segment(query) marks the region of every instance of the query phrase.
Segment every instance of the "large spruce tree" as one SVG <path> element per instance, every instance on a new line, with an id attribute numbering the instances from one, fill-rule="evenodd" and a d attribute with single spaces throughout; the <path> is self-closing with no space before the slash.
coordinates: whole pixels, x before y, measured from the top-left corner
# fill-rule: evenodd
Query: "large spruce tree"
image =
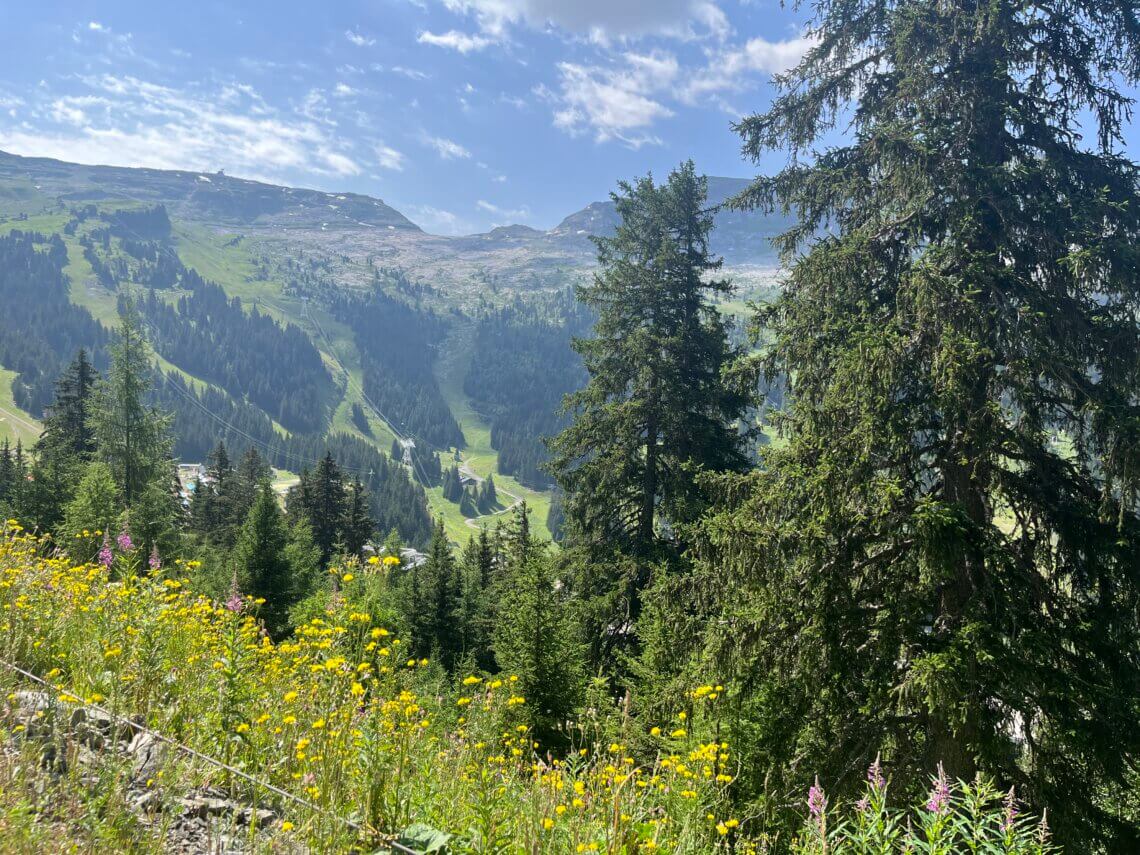
<path id="1" fill-rule="evenodd" d="M 130 299 L 120 300 L 120 321 L 111 350 L 111 365 L 106 377 L 95 386 L 96 400 L 88 412 L 96 447 L 96 456 L 110 467 L 120 491 L 125 507 L 129 510 L 151 484 L 167 480 L 171 464 L 172 441 L 168 431 L 171 419 L 149 403 L 152 371 L 149 347 L 145 338 L 138 313 Z"/>
<path id="2" fill-rule="evenodd" d="M 78 482 L 94 451 L 95 441 L 90 422 L 90 413 L 98 374 L 88 359 L 86 351 L 81 348 L 73 361 L 56 382 L 54 402 L 46 409 L 42 432 L 35 445 L 35 462 L 33 468 L 33 488 L 26 507 L 21 509 L 26 522 L 32 522 L 48 530 L 54 529 L 61 519 L 64 506 L 68 500 L 68 490 Z"/>
<path id="3" fill-rule="evenodd" d="M 620 184 L 620 192 L 612 194 L 620 222 L 613 237 L 595 238 L 601 270 L 590 284 L 578 288 L 578 298 L 598 314 L 592 337 L 573 341 L 590 376 L 585 388 L 567 397 L 566 408 L 575 420 L 552 441 L 552 470 L 566 494 L 566 514 L 581 539 L 612 544 L 631 556 L 652 557 L 662 537 L 661 524 L 689 520 L 699 503 L 689 467 L 732 470 L 743 465 L 739 434 L 732 425 L 748 401 L 723 384 L 721 373 L 731 354 L 722 320 L 710 300 L 731 290 L 728 282 L 711 276 L 721 267 L 707 247 L 713 216 L 705 209 L 706 183 L 689 161 L 670 174 L 665 184 L 656 184 L 651 176 Z"/>
<path id="4" fill-rule="evenodd" d="M 552 472 L 565 495 L 564 507 L 568 533 L 564 577 L 575 593 L 588 650 L 589 671 L 620 669 L 615 651 L 637 645 L 636 625 L 654 564 L 678 559 L 677 525 L 694 520 L 705 506 L 705 497 L 693 477 L 697 470 L 734 470 L 745 466 L 740 434 L 733 423 L 744 411 L 750 397 L 723 383 L 722 371 L 734 355 L 712 299 L 730 291 L 730 284 L 714 276 L 721 263 L 709 254 L 708 239 L 713 217 L 705 207 L 706 182 L 688 161 L 658 185 L 650 176 L 621 186 L 612 196 L 620 221 L 613 237 L 595 239 L 601 269 L 591 284 L 578 288 L 578 298 L 598 315 L 591 338 L 573 340 L 590 377 L 584 389 L 566 397 L 565 408 L 574 421 L 549 443 Z"/>
<path id="5" fill-rule="evenodd" d="M 1050 823 L 1074 850 L 1138 851 L 1137 825 L 1120 804 L 1140 762 L 1140 650 L 1138 646 L 1140 434 L 1140 197 L 1137 165 L 1120 154 L 1121 123 L 1131 106 L 1118 84 L 1140 78 L 1140 27 L 1135 4 L 1095 0 L 1042 4 L 995 0 L 819 0 L 804 60 L 781 79 L 783 93 L 769 111 L 739 124 L 746 154 L 791 150 L 791 164 L 775 177 L 759 179 L 737 202 L 798 212 L 802 224 L 782 240 L 791 268 L 783 297 L 758 319 L 769 333 L 766 372 L 788 378 L 791 404 L 781 423 L 788 447 L 767 453 L 762 473 L 725 481 L 722 505 L 707 521 L 697 549 L 705 569 L 703 595 L 714 600 L 712 661 L 736 677 L 752 782 L 776 812 L 799 798 L 814 776 L 851 788 L 878 751 L 898 786 L 919 786 L 939 761 L 956 777 L 988 772 L 1049 813 Z M 813 155 L 840 122 L 848 129 L 842 143 Z"/>

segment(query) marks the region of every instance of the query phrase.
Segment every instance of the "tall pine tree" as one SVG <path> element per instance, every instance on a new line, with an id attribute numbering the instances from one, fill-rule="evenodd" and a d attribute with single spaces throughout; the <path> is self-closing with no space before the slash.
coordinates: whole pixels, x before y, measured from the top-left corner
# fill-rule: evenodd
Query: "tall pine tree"
<path id="1" fill-rule="evenodd" d="M 91 427 L 90 412 L 98 375 L 90 362 L 84 349 L 79 349 L 75 359 L 56 382 L 54 402 L 47 410 L 43 422 L 43 430 L 35 446 L 34 478 L 30 506 L 21 510 L 36 524 L 51 531 L 59 523 L 69 491 L 81 479 L 84 468 L 94 452 L 95 440 Z"/>
<path id="2" fill-rule="evenodd" d="M 97 457 L 110 467 L 128 510 L 150 485 L 166 479 L 171 463 L 172 442 L 168 432 L 170 418 L 147 403 L 152 371 L 149 359 L 149 350 L 137 311 L 130 300 L 122 300 L 119 325 L 111 349 L 112 361 L 107 376 L 96 385 L 96 404 L 90 411 L 90 420 L 95 440 Z"/>
<path id="3" fill-rule="evenodd" d="M 717 471 L 744 467 L 740 436 L 733 423 L 743 412 L 749 400 L 722 382 L 722 370 L 733 355 L 722 320 L 710 300 L 731 290 L 728 281 L 712 278 L 722 263 L 709 254 L 708 240 L 713 218 L 705 206 L 707 183 L 690 162 L 680 165 L 661 186 L 648 177 L 620 185 L 620 192 L 611 194 L 621 220 L 613 237 L 595 239 L 601 271 L 591 284 L 578 288 L 579 299 L 598 314 L 592 338 L 574 340 L 590 377 L 585 388 L 567 397 L 566 407 L 575 421 L 552 441 L 552 469 L 566 494 L 566 514 L 580 539 L 616 545 L 626 554 L 645 558 L 655 555 L 669 525 L 690 520 L 703 505 L 689 470 L 699 466 Z"/>
<path id="4" fill-rule="evenodd" d="M 822 0 L 814 5 L 811 49 L 781 80 L 783 93 L 769 111 L 739 124 L 747 154 L 790 148 L 792 163 L 775 177 L 758 179 L 739 204 L 794 210 L 801 224 L 781 241 L 792 268 L 783 297 L 758 319 L 771 335 L 764 364 L 769 377 L 788 377 L 790 406 L 780 425 L 790 444 L 765 456 L 763 472 L 724 484 L 723 503 L 704 526 L 702 601 L 719 600 L 711 651 L 718 675 L 735 674 L 750 738 L 744 768 L 777 812 L 819 777 L 857 790 L 861 770 L 880 751 L 896 788 L 921 787 L 938 761 L 955 777 L 984 771 L 1049 813 L 1050 823 L 1074 850 L 1137 851 L 1138 827 L 1118 807 L 1140 764 L 1140 641 L 1140 524 L 1136 508 L 1140 476 L 1140 279 L 1140 171 L 1118 152 L 1130 101 L 1117 84 L 1140 79 L 1140 27 L 1134 4 L 1080 0 L 1057 6 L 998 0 Z M 847 140 L 818 155 L 806 156 L 835 125 L 852 122 Z"/>
<path id="5" fill-rule="evenodd" d="M 233 567 L 241 591 L 256 598 L 265 598 L 260 613 L 271 636 L 280 637 L 288 627 L 288 610 L 305 592 L 301 579 L 296 578 L 292 572 L 287 549 L 291 533 L 269 482 L 264 482 L 259 488 L 253 505 L 240 531 L 232 556 Z"/>

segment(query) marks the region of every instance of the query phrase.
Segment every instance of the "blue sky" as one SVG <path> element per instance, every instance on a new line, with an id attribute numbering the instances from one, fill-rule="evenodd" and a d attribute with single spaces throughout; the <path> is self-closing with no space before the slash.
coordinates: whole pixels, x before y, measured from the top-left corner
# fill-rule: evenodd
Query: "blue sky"
<path id="1" fill-rule="evenodd" d="M 667 170 L 689 155 L 708 174 L 749 176 L 757 170 L 742 160 L 729 122 L 770 103 L 770 75 L 794 63 L 806 46 L 798 16 L 772 0 L 348 0 L 344 2 L 90 2 L 6 3 L 0 53 L 0 150 L 92 163 L 215 171 L 267 181 L 380 196 L 432 232 L 467 233 L 514 221 L 543 228 L 608 193 L 618 179 Z"/>
<path id="2" fill-rule="evenodd" d="M 773 0 L 287 0 L 252 2 L 138 0 L 20 3 L 5 1 L 0 43 L 0 150 L 92 163 L 215 171 L 286 184 L 378 195 L 430 231 L 457 235 L 516 221 L 544 229 L 610 191 L 618 179 L 667 170 L 690 155 L 708 175 L 751 176 L 758 168 L 743 161 L 729 122 L 771 103 L 771 75 L 793 64 L 807 47 L 801 15 Z M 783 159 L 772 154 L 758 169 L 773 171 Z M 1140 141 L 1135 122 L 1128 131 L 1131 152 Z"/>

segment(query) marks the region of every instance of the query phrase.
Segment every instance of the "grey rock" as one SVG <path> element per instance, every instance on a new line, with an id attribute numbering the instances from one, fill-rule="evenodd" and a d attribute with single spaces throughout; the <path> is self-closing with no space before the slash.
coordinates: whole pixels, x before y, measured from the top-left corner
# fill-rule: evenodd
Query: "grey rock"
<path id="1" fill-rule="evenodd" d="M 164 767 L 169 751 L 169 746 L 146 732 L 137 732 L 126 749 L 133 758 L 132 778 L 135 782 L 144 783 L 149 780 L 157 778 L 159 772 Z"/>

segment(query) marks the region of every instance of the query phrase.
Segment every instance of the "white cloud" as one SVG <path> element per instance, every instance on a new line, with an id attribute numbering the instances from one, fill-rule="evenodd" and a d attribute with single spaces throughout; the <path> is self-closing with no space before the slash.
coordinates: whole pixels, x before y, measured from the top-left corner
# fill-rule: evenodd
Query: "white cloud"
<path id="1" fill-rule="evenodd" d="M 358 47 L 368 47 L 372 46 L 376 43 L 374 38 L 367 37 L 355 29 L 351 29 L 345 31 L 345 37 L 349 42 Z"/>
<path id="2" fill-rule="evenodd" d="M 479 199 L 476 204 L 477 208 L 495 216 L 499 221 L 495 222 L 495 225 L 503 225 L 530 219 L 531 213 L 528 207 L 524 205 L 519 208 L 515 209 L 504 208 L 482 199 Z"/>
<path id="3" fill-rule="evenodd" d="M 357 95 L 358 91 L 344 82 L 338 82 L 334 88 L 333 93 L 336 97 L 341 98 L 351 97 Z"/>
<path id="4" fill-rule="evenodd" d="M 424 143 L 435 150 L 441 158 L 445 160 L 462 159 L 467 159 L 471 157 L 471 152 L 460 144 L 449 139 L 441 137 L 426 136 L 422 139 Z"/>
<path id="5" fill-rule="evenodd" d="M 592 130 L 597 141 L 619 140 L 633 148 L 661 141 L 646 131 L 655 121 L 672 116 L 674 112 L 659 99 L 671 90 L 679 75 L 680 67 L 675 57 L 666 53 L 639 54 L 626 53 L 618 66 L 587 66 L 564 62 L 558 65 L 561 79 L 560 91 L 557 95 L 542 87 L 536 90 L 537 95 L 555 103 L 554 124 L 573 135 Z"/>
<path id="6" fill-rule="evenodd" d="M 464 55 L 470 52 L 481 50 L 494 43 L 495 39 L 481 35 L 463 33 L 456 30 L 450 30 L 443 33 L 435 33 L 428 31 L 421 32 L 418 37 L 419 43 L 432 45 L 455 50 Z"/>
<path id="7" fill-rule="evenodd" d="M 0 110 L 6 111 L 10 117 L 15 118 L 17 114 L 18 108 L 23 106 L 25 102 L 20 97 L 0 91 Z"/>
<path id="8" fill-rule="evenodd" d="M 340 175 L 355 175 L 360 173 L 360 168 L 352 159 L 345 155 L 336 151 L 332 151 L 323 147 L 318 150 L 318 156 L 328 167 L 334 173 Z"/>
<path id="9" fill-rule="evenodd" d="M 375 147 L 375 151 L 378 163 L 382 168 L 395 171 L 402 171 L 406 158 L 401 152 L 382 143 L 378 143 Z"/>
<path id="10" fill-rule="evenodd" d="M 361 169 L 338 134 L 299 113 L 275 110 L 256 99 L 256 92 L 237 84 L 209 90 L 194 87 L 175 89 L 129 76 L 105 75 L 78 79 L 89 90 L 82 94 L 57 95 L 48 90 L 35 92 L 42 100 L 32 105 L 33 113 L 44 121 L 39 127 L 23 124 L 0 129 L 0 148 L 16 153 L 111 165 L 211 171 L 224 167 L 229 172 L 274 181 L 313 176 L 347 176 L 359 174 Z"/>
<path id="11" fill-rule="evenodd" d="M 497 39 L 504 39 L 510 26 L 525 25 L 539 30 L 552 26 L 574 34 L 587 36 L 598 42 L 649 35 L 662 35 L 691 38 L 707 35 L 722 39 L 729 31 L 727 18 L 713 0 L 440 0 L 449 11 L 474 17 L 482 33 Z"/>
<path id="12" fill-rule="evenodd" d="M 406 208 L 407 213 L 412 220 L 429 232 L 439 234 L 452 235 L 471 234 L 474 230 L 473 225 L 452 212 L 428 205 L 413 205 Z"/>
<path id="13" fill-rule="evenodd" d="M 642 53 L 632 51 L 616 54 L 605 52 L 613 58 L 607 64 L 558 63 L 559 85 L 557 93 L 540 83 L 531 90 L 538 98 L 552 104 L 554 125 L 575 136 L 591 131 L 596 142 L 617 140 L 632 148 L 661 142 L 650 130 L 654 124 L 675 114 L 676 107 L 713 104 L 729 110 L 722 95 L 745 90 L 760 77 L 781 72 L 795 65 L 814 42 L 801 35 L 779 42 L 756 37 L 739 46 L 721 45 L 705 51 L 704 64 L 694 67 L 682 66 L 672 53 L 661 51 Z"/>
<path id="14" fill-rule="evenodd" d="M 777 74 L 795 66 L 815 42 L 804 35 L 786 40 L 773 42 L 759 37 L 751 39 L 741 46 L 722 49 L 711 54 L 706 66 L 689 75 L 677 95 L 686 104 L 699 103 L 703 98 L 728 91 L 739 91 L 748 81 L 751 74 Z"/>
<path id="15" fill-rule="evenodd" d="M 400 66 L 393 66 L 390 70 L 392 73 L 400 75 L 413 80 L 425 80 L 431 76 L 427 73 L 417 69 Z"/>
<path id="16" fill-rule="evenodd" d="M 88 30 L 96 32 L 103 32 L 108 29 L 102 23 L 93 20 L 88 22 Z"/>

